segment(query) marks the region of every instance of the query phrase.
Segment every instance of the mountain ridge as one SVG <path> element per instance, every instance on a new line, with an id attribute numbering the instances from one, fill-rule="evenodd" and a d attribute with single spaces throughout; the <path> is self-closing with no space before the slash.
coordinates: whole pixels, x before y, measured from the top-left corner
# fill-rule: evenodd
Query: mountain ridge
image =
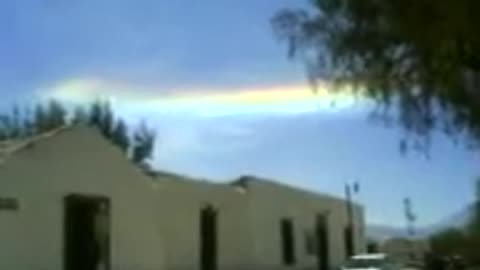
<path id="1" fill-rule="evenodd" d="M 460 210 L 442 219 L 438 222 L 431 225 L 420 227 L 416 229 L 415 238 L 424 238 L 449 228 L 461 228 L 465 226 L 474 212 L 474 204 L 472 203 Z M 369 239 L 380 241 L 386 240 L 386 239 L 399 237 L 401 238 L 408 237 L 407 229 L 393 226 L 377 224 L 367 224 L 366 235 Z"/>

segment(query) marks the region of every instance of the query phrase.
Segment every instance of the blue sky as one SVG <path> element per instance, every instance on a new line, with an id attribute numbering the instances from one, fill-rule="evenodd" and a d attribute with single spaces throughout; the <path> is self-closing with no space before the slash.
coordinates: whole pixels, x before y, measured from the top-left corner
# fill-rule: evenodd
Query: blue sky
<path id="1" fill-rule="evenodd" d="M 117 113 L 133 121 L 144 118 L 157 129 L 159 134 L 154 163 L 157 168 L 225 182 L 243 174 L 254 174 L 310 189 L 342 196 L 345 181 L 359 180 L 362 187 L 358 200 L 366 205 L 368 222 L 403 226 L 402 199 L 406 196 L 412 197 L 421 224 L 432 223 L 460 209 L 473 198 L 472 185 L 474 177 L 478 175 L 479 155 L 454 146 L 441 135 L 436 136 L 432 151 L 432 159 L 428 161 L 418 155 L 400 156 L 397 145 L 402 134 L 400 129 L 386 129 L 367 122 L 368 102 L 354 102 L 348 97 L 313 96 L 306 82 L 303 66 L 286 58 L 285 47 L 274 39 L 268 19 L 282 7 L 297 7 L 305 3 L 297 0 L 208 0 L 204 1 L 104 0 L 67 1 L 59 0 L 18 0 L 0 2 L 0 91 L 3 97 L 0 106 L 4 107 L 16 102 L 53 97 L 72 102 L 83 102 L 97 95 L 113 99 Z M 336 107 L 331 107 L 331 100 L 335 100 Z"/>

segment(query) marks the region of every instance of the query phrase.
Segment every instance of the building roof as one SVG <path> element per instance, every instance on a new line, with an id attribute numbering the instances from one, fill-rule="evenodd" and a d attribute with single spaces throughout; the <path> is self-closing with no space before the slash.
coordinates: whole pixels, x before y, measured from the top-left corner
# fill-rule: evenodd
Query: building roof
<path id="1" fill-rule="evenodd" d="M 241 187 L 248 190 L 249 185 L 256 182 L 265 184 L 269 185 L 273 187 L 279 188 L 303 194 L 309 196 L 317 197 L 319 196 L 323 198 L 335 201 L 343 201 L 346 199 L 336 196 L 323 192 L 309 190 L 299 187 L 267 178 L 260 177 L 249 175 L 244 175 L 229 183 L 237 187 Z M 362 208 L 362 206 L 355 202 L 352 202 L 355 208 L 356 207 Z"/>
<path id="2" fill-rule="evenodd" d="M 45 139 L 50 138 L 67 129 L 72 126 L 62 126 L 62 127 L 54 129 L 50 131 L 24 138 L 16 139 L 11 139 L 0 141 L 0 165 L 4 163 L 9 157 L 27 147 L 41 140 Z"/>
<path id="3" fill-rule="evenodd" d="M 201 178 L 197 178 L 165 171 L 160 171 L 152 170 L 148 168 L 141 168 L 142 172 L 154 179 L 157 179 L 163 181 L 169 181 L 187 184 L 206 184 L 221 187 L 229 187 L 238 191 L 244 192 L 248 191 L 250 183 L 260 183 L 270 185 L 277 188 L 281 188 L 296 192 L 313 196 L 319 196 L 330 199 L 339 200 L 343 199 L 327 194 L 318 192 L 314 192 L 265 178 L 255 176 L 247 175 L 242 176 L 231 182 L 216 182 Z M 79 126 L 77 125 L 67 125 L 56 129 L 36 135 L 26 138 L 0 141 L 0 166 L 13 155 L 33 144 L 46 139 L 52 138 L 65 131 Z"/>

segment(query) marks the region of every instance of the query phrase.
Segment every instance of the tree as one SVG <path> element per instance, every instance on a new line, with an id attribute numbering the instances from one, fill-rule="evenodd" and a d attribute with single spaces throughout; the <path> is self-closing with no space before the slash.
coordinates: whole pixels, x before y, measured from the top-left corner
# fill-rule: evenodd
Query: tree
<path id="1" fill-rule="evenodd" d="M 36 105 L 32 123 L 36 134 L 44 132 L 47 132 L 52 130 L 66 125 L 66 116 L 67 112 L 63 105 L 59 102 L 55 100 L 50 100 L 46 105 L 38 104 Z"/>
<path id="2" fill-rule="evenodd" d="M 46 114 L 47 112 L 47 125 L 49 130 L 61 127 L 65 125 L 66 125 L 66 110 L 63 105 L 59 102 L 55 100 L 50 100 L 48 104 Z"/>
<path id="3" fill-rule="evenodd" d="M 132 160 L 135 164 L 140 165 L 144 164 L 146 160 L 152 157 L 155 140 L 156 135 L 154 130 L 149 128 L 145 123 L 146 122 L 142 122 L 139 126 L 135 131 L 133 135 L 133 143 L 132 156 Z"/>
<path id="4" fill-rule="evenodd" d="M 12 128 L 11 119 L 9 115 L 1 115 L 0 118 L 0 138 L 3 140 L 12 138 Z"/>
<path id="5" fill-rule="evenodd" d="M 8 139 L 8 131 L 4 124 L 5 119 L 5 115 L 1 115 L 0 118 L 0 141 Z"/>
<path id="6" fill-rule="evenodd" d="M 71 123 L 75 125 L 82 124 L 87 124 L 89 121 L 89 116 L 88 114 L 82 106 L 76 106 L 74 110 L 72 119 Z"/>
<path id="7" fill-rule="evenodd" d="M 35 130 L 34 121 L 31 109 L 30 107 L 25 107 L 21 125 L 22 125 L 22 136 L 25 137 L 29 137 L 35 134 Z"/>
<path id="8" fill-rule="evenodd" d="M 128 134 L 128 130 L 126 125 L 124 121 L 121 119 L 119 119 L 116 124 L 112 132 L 112 139 L 113 143 L 119 147 L 126 155 L 128 151 L 129 150 L 130 142 Z"/>
<path id="9" fill-rule="evenodd" d="M 480 234 L 480 179 L 479 177 L 476 181 L 476 195 L 476 199 L 474 203 L 474 215 L 472 219 L 472 227 L 476 232 Z"/>
<path id="10" fill-rule="evenodd" d="M 476 199 L 474 203 L 473 214 L 470 221 L 468 225 L 468 244 L 467 255 L 474 265 L 480 266 L 480 256 L 478 256 L 478 252 L 480 249 L 480 179 L 476 179 Z"/>
<path id="11" fill-rule="evenodd" d="M 480 266 L 480 258 L 478 255 L 478 250 L 480 250 L 480 179 L 478 179 L 476 183 L 476 201 L 473 209 L 473 213 L 466 228 L 451 228 L 441 232 L 437 233 L 430 237 L 430 243 L 432 250 L 435 254 L 443 256 L 460 255 L 465 259 L 466 259 L 469 265 Z"/>
<path id="12" fill-rule="evenodd" d="M 108 139 L 112 139 L 112 132 L 114 123 L 113 120 L 114 116 L 109 102 L 104 102 L 97 100 L 90 105 L 89 122 L 90 126 L 98 128 L 101 133 Z"/>
<path id="13" fill-rule="evenodd" d="M 41 104 L 37 104 L 35 108 L 34 115 L 34 121 L 33 119 L 35 132 L 36 134 L 47 131 L 49 127 L 48 126 L 48 122 L 47 117 L 48 119 L 47 113 L 45 109 Z"/>
<path id="14" fill-rule="evenodd" d="M 102 114 L 102 109 L 101 102 L 97 100 L 90 105 L 89 118 L 89 125 L 96 127 L 99 127 L 101 122 Z"/>
<path id="15" fill-rule="evenodd" d="M 460 254 L 464 254 L 464 250 L 466 241 L 466 237 L 463 231 L 459 229 L 451 228 L 444 231 L 438 233 L 430 237 L 430 245 L 433 252 L 438 255 L 444 256 L 448 256 Z"/>
<path id="16" fill-rule="evenodd" d="M 14 105 L 9 113 L 4 114 L 0 116 L 0 140 L 9 139 L 13 139 L 24 138 L 33 135 L 35 131 L 33 124 L 33 117 L 31 114 L 31 110 L 27 107 L 22 111 L 18 105 Z"/>
<path id="17" fill-rule="evenodd" d="M 18 106 L 18 105 L 15 104 L 12 109 L 11 120 L 10 122 L 11 126 L 11 136 L 14 137 L 21 137 L 23 132 L 22 125 L 23 124 L 21 119 L 20 110 Z"/>
<path id="18" fill-rule="evenodd" d="M 145 170 L 150 170 L 149 165 L 144 162 L 152 157 L 156 134 L 154 130 L 150 128 L 143 122 L 138 126 L 133 135 L 133 142 L 129 135 L 128 127 L 123 119 L 119 118 L 115 121 L 115 116 L 109 102 L 96 101 L 91 104 L 88 114 L 83 108 L 79 106 L 75 108 L 73 118 L 69 124 L 74 124 L 86 123 L 98 130 L 104 137 L 122 150 L 127 156 L 131 152 L 130 158 L 136 165 L 140 166 Z M 11 112 L 6 114 L 0 115 L 0 140 L 11 139 L 16 139 L 36 134 L 44 133 L 63 126 L 67 124 L 67 111 L 63 105 L 59 102 L 51 99 L 47 104 L 36 104 L 33 114 L 28 108 L 22 114 L 18 106 L 14 106 Z"/>
<path id="19" fill-rule="evenodd" d="M 107 138 L 112 138 L 113 124 L 114 126 L 113 119 L 113 113 L 109 102 L 105 102 L 100 105 L 101 106 L 100 115 L 100 123 L 99 128 L 103 135 Z"/>
<path id="20" fill-rule="evenodd" d="M 480 22 L 480 17 L 476 14 L 480 7 L 480 1 L 472 0 L 446 0 L 442 1 L 428 0 L 313 0 L 310 10 L 282 10 L 271 21 L 278 37 L 289 44 L 289 55 L 304 60 L 307 64 L 310 78 L 314 84 L 320 79 L 335 83 L 333 90 L 351 93 L 374 100 L 378 106 L 373 112 L 375 116 L 385 118 L 387 122 L 395 121 L 407 131 L 407 140 L 402 140 L 401 145 L 405 149 L 412 145 L 421 150 L 428 150 L 432 130 L 440 129 L 453 138 L 464 138 L 473 147 L 479 146 L 480 136 L 480 28 L 476 27 Z"/>
<path id="21" fill-rule="evenodd" d="M 4 114 L 0 116 L 0 139 L 13 139 L 22 138 L 27 136 L 31 133 L 31 129 L 29 115 L 28 110 L 26 110 L 22 113 L 18 105 L 14 105 L 11 110 L 10 113 Z"/>

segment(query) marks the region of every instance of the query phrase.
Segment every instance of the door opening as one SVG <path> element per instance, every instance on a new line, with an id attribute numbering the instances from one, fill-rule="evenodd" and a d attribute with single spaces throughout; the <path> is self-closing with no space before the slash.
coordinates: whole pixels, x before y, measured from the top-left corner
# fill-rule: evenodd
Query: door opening
<path id="1" fill-rule="evenodd" d="M 201 210 L 200 215 L 200 270 L 217 270 L 217 211 L 211 206 L 207 206 Z"/>
<path id="2" fill-rule="evenodd" d="M 344 229 L 344 233 L 345 249 L 345 254 L 347 259 L 354 255 L 355 251 L 354 250 L 353 228 L 351 225 L 347 225 Z"/>
<path id="3" fill-rule="evenodd" d="M 296 261 L 295 254 L 295 245 L 294 232 L 293 223 L 291 219 L 285 218 L 281 220 L 280 226 L 282 246 L 282 256 L 284 265 L 294 265 Z"/>
<path id="4" fill-rule="evenodd" d="M 317 216 L 316 221 L 316 228 L 317 250 L 316 248 L 317 254 L 318 270 L 328 270 L 330 262 L 329 259 L 330 253 L 329 249 L 328 228 L 328 224 L 326 215 L 322 214 Z"/>
<path id="5" fill-rule="evenodd" d="M 90 197 L 78 195 L 68 195 L 64 201 L 64 270 L 110 270 L 110 264 L 110 203 L 108 198 L 98 197 Z"/>

